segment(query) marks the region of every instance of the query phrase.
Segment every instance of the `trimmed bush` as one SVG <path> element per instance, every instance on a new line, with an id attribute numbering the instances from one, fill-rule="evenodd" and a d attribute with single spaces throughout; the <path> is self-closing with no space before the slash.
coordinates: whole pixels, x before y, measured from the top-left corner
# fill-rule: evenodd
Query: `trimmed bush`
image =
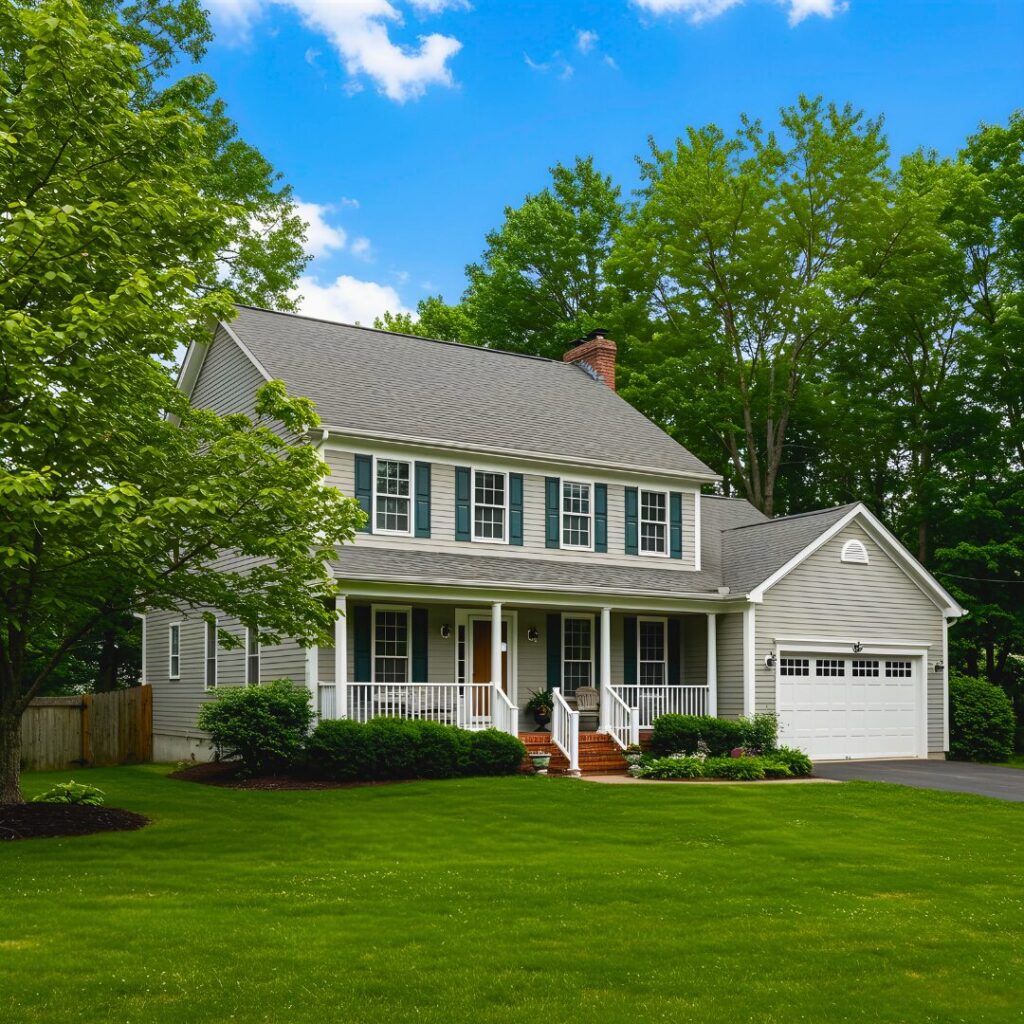
<path id="1" fill-rule="evenodd" d="M 998 686 L 983 679 L 951 674 L 949 686 L 950 712 L 950 756 L 957 760 L 990 762 L 1006 760 L 1012 754 L 1015 722 L 1012 704 L 1004 691 Z"/>
<path id="2" fill-rule="evenodd" d="M 664 779 L 676 779 L 699 778 L 704 775 L 704 762 L 695 757 L 670 757 L 648 759 L 642 762 L 639 776 L 643 778 Z"/>
<path id="3" fill-rule="evenodd" d="M 741 746 L 755 754 L 769 754 L 775 751 L 777 746 L 778 722 L 776 714 L 772 713 L 758 713 L 750 717 L 740 718 L 738 722 L 742 738 Z"/>
<path id="4" fill-rule="evenodd" d="M 399 718 L 375 718 L 365 724 L 367 734 L 366 743 L 372 756 L 373 772 L 372 778 L 380 780 L 406 779 L 419 777 L 418 761 L 420 733 L 415 722 Z"/>
<path id="5" fill-rule="evenodd" d="M 519 771 L 527 752 L 524 744 L 515 736 L 493 729 L 469 733 L 470 742 L 467 762 L 465 766 L 465 775 L 501 775 L 514 774 Z"/>
<path id="6" fill-rule="evenodd" d="M 354 721 L 341 719 L 321 721 L 307 741 L 303 757 L 303 768 L 307 774 L 332 781 L 353 781 L 374 779 L 376 770 L 373 750 L 365 725 Z"/>
<path id="7" fill-rule="evenodd" d="M 774 757 L 774 755 L 764 756 L 759 758 L 764 772 L 765 778 L 771 779 L 776 778 L 791 778 L 794 774 L 787 763 Z"/>
<path id="8" fill-rule="evenodd" d="M 785 764 L 793 776 L 802 777 L 811 775 L 813 766 L 810 758 L 801 751 L 793 748 L 780 747 L 769 756 L 773 762 Z"/>
<path id="9" fill-rule="evenodd" d="M 104 792 L 96 787 L 71 781 L 64 783 L 58 783 L 44 792 L 33 797 L 31 802 L 39 803 L 92 806 L 102 806 L 104 802 Z"/>
<path id="10" fill-rule="evenodd" d="M 663 756 L 679 753 L 692 754 L 698 752 L 699 744 L 702 740 L 711 756 L 725 756 L 735 747 L 743 745 L 743 725 L 738 721 L 705 716 L 666 714 L 654 719 L 650 748 L 653 754 Z"/>
<path id="11" fill-rule="evenodd" d="M 250 775 L 288 767 L 296 760 L 302 750 L 313 716 L 308 688 L 294 686 L 289 680 L 281 679 L 257 686 L 237 686 L 220 688 L 213 699 L 201 707 L 197 721 L 198 727 L 210 733 L 219 758 L 226 760 L 240 759 L 245 773 Z"/>
<path id="12" fill-rule="evenodd" d="M 709 777 L 739 781 L 751 781 L 763 779 L 767 776 L 762 758 L 752 757 L 709 757 L 704 763 L 704 773 Z"/>

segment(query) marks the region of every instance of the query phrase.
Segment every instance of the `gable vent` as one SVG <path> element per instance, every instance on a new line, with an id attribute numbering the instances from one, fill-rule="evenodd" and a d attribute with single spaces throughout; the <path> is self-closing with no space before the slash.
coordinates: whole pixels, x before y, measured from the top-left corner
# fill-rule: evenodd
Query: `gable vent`
<path id="1" fill-rule="evenodd" d="M 867 550 L 864 544 L 859 540 L 855 539 L 851 539 L 844 544 L 841 551 L 841 562 L 859 564 L 869 564 L 869 559 Z"/>

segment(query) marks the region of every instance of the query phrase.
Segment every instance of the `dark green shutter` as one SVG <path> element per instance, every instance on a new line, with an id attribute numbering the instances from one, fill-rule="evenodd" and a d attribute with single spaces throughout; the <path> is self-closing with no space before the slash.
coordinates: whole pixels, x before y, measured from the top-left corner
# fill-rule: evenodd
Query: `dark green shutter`
<path id="1" fill-rule="evenodd" d="M 431 534 L 431 467 L 430 463 L 416 461 L 415 466 L 415 537 L 430 538 Z"/>
<path id="2" fill-rule="evenodd" d="M 637 684 L 637 618 L 633 616 L 628 616 L 623 618 L 623 685 L 631 686 Z"/>
<path id="3" fill-rule="evenodd" d="M 672 492 L 670 496 L 670 554 L 672 559 L 682 559 L 682 495 L 678 492 Z"/>
<path id="4" fill-rule="evenodd" d="M 411 613 L 412 623 L 412 658 L 411 662 L 412 682 L 423 683 L 428 682 L 428 613 L 426 608 L 414 608 Z"/>
<path id="5" fill-rule="evenodd" d="M 523 475 L 518 473 L 510 473 L 509 479 L 510 516 L 509 531 L 509 544 L 519 546 L 523 546 L 523 498 L 524 490 Z"/>
<path id="6" fill-rule="evenodd" d="M 352 641 L 354 657 L 353 671 L 354 675 L 354 682 L 370 682 L 372 678 L 371 671 L 371 645 L 372 635 L 371 608 L 367 606 L 357 606 L 350 611 L 353 622 L 353 634 Z"/>
<path id="7" fill-rule="evenodd" d="M 545 508 L 546 548 L 560 548 L 560 517 L 559 513 L 560 491 L 560 478 L 547 477 L 545 481 L 545 493 L 546 497 Z"/>
<path id="8" fill-rule="evenodd" d="M 638 488 L 625 488 L 625 554 L 638 555 L 639 498 Z"/>
<path id="9" fill-rule="evenodd" d="M 562 636 L 561 615 L 557 613 L 547 614 L 547 685 L 549 690 L 561 686 L 561 679 L 562 665 L 561 658 Z"/>
<path id="10" fill-rule="evenodd" d="M 607 484 L 596 484 L 594 490 L 595 526 L 594 548 L 597 553 L 607 553 Z"/>
<path id="11" fill-rule="evenodd" d="M 471 472 L 468 467 L 456 467 L 455 472 L 455 538 L 459 541 L 470 541 L 471 537 L 470 508 Z"/>
<path id="12" fill-rule="evenodd" d="M 373 463 L 372 456 L 356 454 L 355 459 L 355 496 L 367 517 L 367 521 L 361 532 L 373 533 Z"/>
<path id="13" fill-rule="evenodd" d="M 667 625 L 667 647 L 668 681 L 669 685 L 681 685 L 681 621 L 677 618 L 669 618 Z"/>

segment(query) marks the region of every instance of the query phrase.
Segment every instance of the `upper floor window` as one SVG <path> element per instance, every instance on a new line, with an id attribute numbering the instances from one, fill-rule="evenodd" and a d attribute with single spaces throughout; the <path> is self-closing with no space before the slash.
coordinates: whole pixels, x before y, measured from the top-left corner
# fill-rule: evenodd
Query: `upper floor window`
<path id="1" fill-rule="evenodd" d="M 374 608 L 373 644 L 373 682 L 384 683 L 404 683 L 409 681 L 410 657 L 410 633 L 408 609 L 385 608 Z"/>
<path id="2" fill-rule="evenodd" d="M 666 492 L 641 489 L 639 493 L 639 549 L 641 554 L 668 556 L 668 496 Z"/>
<path id="3" fill-rule="evenodd" d="M 180 648 L 181 626 L 179 622 L 169 624 L 169 679 L 176 679 L 180 678 Z"/>
<path id="4" fill-rule="evenodd" d="M 473 470 L 472 504 L 473 540 L 502 543 L 507 541 L 508 507 L 508 474 L 497 472 Z"/>
<path id="5" fill-rule="evenodd" d="M 251 685 L 258 685 L 260 681 L 260 646 L 258 640 L 258 631 L 256 627 L 246 626 L 246 684 Z"/>
<path id="6" fill-rule="evenodd" d="M 377 458 L 375 462 L 374 508 L 375 512 L 374 530 L 379 533 L 409 535 L 412 527 L 411 504 L 411 471 L 410 462 Z"/>
<path id="7" fill-rule="evenodd" d="M 591 550 L 593 546 L 593 505 L 591 484 L 562 480 L 561 485 L 561 530 L 563 547 Z"/>
<path id="8" fill-rule="evenodd" d="M 206 689 L 211 689 L 217 686 L 218 651 L 217 630 L 217 621 L 205 621 L 205 673 L 204 684 Z"/>

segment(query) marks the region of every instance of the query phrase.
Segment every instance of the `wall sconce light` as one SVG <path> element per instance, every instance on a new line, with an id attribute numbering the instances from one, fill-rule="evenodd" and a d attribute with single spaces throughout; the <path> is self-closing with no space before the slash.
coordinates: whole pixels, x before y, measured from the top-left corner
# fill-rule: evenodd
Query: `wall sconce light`
<path id="1" fill-rule="evenodd" d="M 440 634 L 442 639 L 447 640 L 451 637 L 451 626 L 445 622 L 440 628 Z"/>
<path id="2" fill-rule="evenodd" d="M 943 662 L 939 661 L 934 666 L 934 672 L 941 672 L 944 670 L 945 666 Z"/>
<path id="3" fill-rule="evenodd" d="M 769 670 L 773 669 L 775 662 L 775 657 L 774 653 L 769 653 L 764 660 L 765 668 Z"/>
<path id="4" fill-rule="evenodd" d="M 527 631 L 527 638 L 529 642 L 534 643 L 538 642 L 540 635 L 539 630 L 535 627 L 529 627 Z"/>
<path id="5" fill-rule="evenodd" d="M 858 654 L 863 651 L 863 644 L 859 642 L 855 642 L 852 647 L 853 653 Z"/>

